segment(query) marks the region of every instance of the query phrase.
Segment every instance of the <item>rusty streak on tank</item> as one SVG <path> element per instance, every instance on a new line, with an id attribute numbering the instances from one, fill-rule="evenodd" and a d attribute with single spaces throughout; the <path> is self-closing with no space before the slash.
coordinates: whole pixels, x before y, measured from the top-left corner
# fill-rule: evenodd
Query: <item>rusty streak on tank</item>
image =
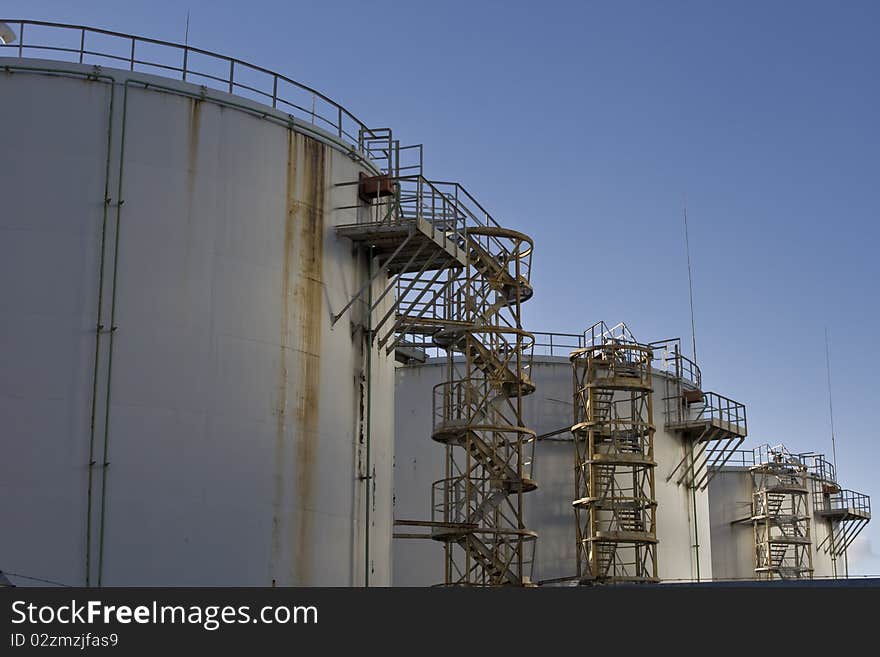
<path id="1" fill-rule="evenodd" d="M 285 418 L 287 403 L 287 352 L 289 348 L 289 310 L 291 255 L 293 251 L 295 222 L 294 211 L 294 195 L 297 166 L 296 159 L 295 132 L 288 130 L 286 200 L 286 209 L 284 225 L 283 262 L 281 288 L 281 314 L 279 355 L 280 359 L 276 409 L 276 431 L 274 451 L 274 482 L 270 576 L 274 583 L 278 577 L 277 569 L 281 548 L 281 512 L 283 504 Z"/>
<path id="2" fill-rule="evenodd" d="M 189 138 L 188 169 L 190 186 L 192 184 L 197 167 L 199 140 L 201 118 L 202 100 L 197 98 L 192 98 L 189 126 Z"/>
<path id="3" fill-rule="evenodd" d="M 272 571 L 277 570 L 282 551 L 282 533 L 286 524 L 290 540 L 289 583 L 308 584 L 313 554 L 310 549 L 311 522 L 309 515 L 313 510 L 320 399 L 320 361 L 323 294 L 323 241 L 326 174 L 325 146 L 318 142 L 290 130 L 288 137 L 287 191 L 281 295 L 280 360 L 276 422 L 275 469 L 272 541 Z M 285 491 L 285 469 L 292 465 L 294 490 Z M 285 498 L 296 511 L 288 518 L 282 516 Z M 289 402 L 293 405 L 291 426 L 287 422 Z M 292 383 L 296 397 L 290 401 L 287 394 Z M 292 440 L 293 450 L 292 459 L 287 449 L 287 440 Z"/>
<path id="4" fill-rule="evenodd" d="M 195 190 L 198 167 L 198 156 L 201 126 L 202 108 L 202 100 L 198 98 L 191 98 L 190 103 L 190 113 L 188 125 L 188 151 L 187 188 L 186 235 L 185 243 L 187 268 L 190 266 L 191 259 L 190 255 L 196 241 L 194 233 L 193 219 Z"/>
<path id="5" fill-rule="evenodd" d="M 295 329 L 299 334 L 299 348 L 295 378 L 297 383 L 296 414 L 296 445 L 294 466 L 297 471 L 295 479 L 295 501 L 300 511 L 291 543 L 295 548 L 296 557 L 292 565 L 291 580 L 301 584 L 312 583 L 310 576 L 312 556 L 311 521 L 310 514 L 313 510 L 314 483 L 317 466 L 315 459 L 317 451 L 321 375 L 321 343 L 323 292 L 323 246 L 325 179 L 325 146 L 316 140 L 297 135 L 303 149 L 302 191 L 299 196 L 305 200 L 294 205 L 299 227 L 298 254 L 299 269 L 294 294 Z"/>

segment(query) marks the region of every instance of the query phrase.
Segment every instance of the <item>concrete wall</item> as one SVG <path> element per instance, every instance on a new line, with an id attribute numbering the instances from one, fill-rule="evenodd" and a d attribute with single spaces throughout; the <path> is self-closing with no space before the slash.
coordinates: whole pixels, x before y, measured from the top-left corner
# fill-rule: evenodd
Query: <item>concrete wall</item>
<path id="1" fill-rule="evenodd" d="M 314 131 L 288 127 L 286 115 L 244 99 L 153 76 L 103 69 L 104 78 L 86 80 L 93 68 L 57 62 L 4 59 L 13 70 L 0 74 L 0 122 L 4 127 L 4 156 L 0 161 L 0 406 L 0 483 L 1 569 L 76 585 L 359 585 L 369 568 L 371 584 L 390 583 L 393 363 L 375 350 L 368 373 L 359 333 L 351 330 L 363 310 L 358 307 L 331 330 L 330 320 L 365 279 L 367 263 L 353 255 L 351 244 L 335 237 L 334 224 L 356 222 L 356 213 L 332 210 L 354 201 L 354 188 L 333 185 L 356 180 L 363 167 Z M 363 400 L 369 389 L 372 399 L 370 496 L 367 500 L 366 431 Z M 19 65 L 67 70 L 64 76 L 14 70 Z M 364 541 L 367 503 L 370 507 L 369 565 Z"/>
<path id="2" fill-rule="evenodd" d="M 445 460 L 444 448 L 431 440 L 431 389 L 442 380 L 443 369 L 437 362 L 399 367 L 396 380 L 395 491 L 395 517 L 405 519 L 430 519 L 430 483 L 442 477 Z M 576 570 L 575 520 L 571 502 L 574 496 L 574 447 L 567 433 L 553 439 L 540 441 L 536 450 L 534 476 L 539 488 L 523 496 L 527 528 L 538 532 L 533 580 L 538 581 L 574 576 Z M 693 499 L 689 489 L 665 480 L 685 453 L 681 438 L 664 430 L 663 404 L 664 388 L 662 374 L 654 373 L 654 403 L 656 471 L 658 562 L 660 579 L 671 581 L 697 579 L 697 562 L 694 541 Z M 537 355 L 530 369 L 538 391 L 524 399 L 525 424 L 541 435 L 572 425 L 572 370 L 567 358 Z M 394 539 L 394 585 L 421 586 L 443 582 L 442 545 L 431 540 L 413 539 Z M 696 522 L 700 548 L 700 579 L 705 580 L 712 578 L 711 542 L 707 491 L 696 493 Z"/>

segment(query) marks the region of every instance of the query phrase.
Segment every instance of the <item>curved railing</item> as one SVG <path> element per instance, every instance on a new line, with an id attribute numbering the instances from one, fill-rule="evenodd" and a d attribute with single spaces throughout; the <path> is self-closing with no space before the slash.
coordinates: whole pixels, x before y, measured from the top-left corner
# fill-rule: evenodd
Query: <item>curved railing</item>
<path id="1" fill-rule="evenodd" d="M 367 156 L 366 139 L 377 136 L 377 132 L 367 126 L 344 107 L 313 88 L 271 70 L 231 57 L 187 45 L 85 26 L 50 22 L 13 19 L 0 19 L 16 33 L 16 40 L 10 43 L 0 42 L 0 54 L 10 52 L 19 57 L 37 57 L 48 54 L 54 59 L 84 64 L 123 67 L 131 71 L 166 75 L 176 72 L 181 80 L 248 98 L 286 112 L 293 118 L 304 120 L 333 135 L 352 148 Z"/>
<path id="2" fill-rule="evenodd" d="M 601 321 L 581 334 L 533 331 L 536 338 L 535 353 L 541 356 L 563 356 L 567 358 L 572 352 L 596 343 L 601 344 L 603 336 L 613 338 L 609 328 L 602 329 Z M 652 349 L 655 368 L 687 383 L 698 389 L 702 389 L 701 371 L 696 363 L 682 354 L 680 348 L 680 339 L 676 339 L 651 342 L 646 345 Z M 619 325 L 622 331 L 624 325 Z"/>
<path id="3" fill-rule="evenodd" d="M 698 390 L 702 389 L 701 371 L 698 365 L 691 359 L 682 354 L 680 337 L 648 343 L 654 350 L 655 360 L 659 363 L 658 368 L 672 376 L 691 385 Z"/>
<path id="4" fill-rule="evenodd" d="M 23 58 L 44 56 L 82 64 L 102 65 L 171 77 L 250 99 L 287 113 L 289 117 L 309 123 L 340 140 L 345 145 L 371 160 L 376 156 L 373 139 L 385 140 L 387 129 L 369 127 L 346 108 L 315 89 L 271 70 L 231 57 L 188 45 L 80 25 L 16 19 L 0 19 L 15 32 L 16 40 L 7 44 L 0 38 L 0 55 L 6 53 Z M 420 175 L 412 174 L 395 178 L 401 189 L 401 219 L 409 220 L 417 216 L 460 225 L 459 231 L 470 226 L 501 227 L 488 211 L 460 183 L 444 181 L 427 181 Z M 523 256 L 524 279 L 528 282 L 531 257 L 531 250 Z M 496 247 L 502 246 L 498 237 L 489 235 L 477 238 Z M 390 142 L 383 148 L 392 149 Z"/>
<path id="5" fill-rule="evenodd" d="M 610 340 L 606 342 L 593 342 L 588 338 L 586 342 L 586 347 L 572 351 L 569 357 L 570 362 L 585 361 L 591 359 L 605 363 L 609 371 L 609 376 L 624 375 L 637 375 L 644 380 L 647 376 L 653 359 L 651 348 L 647 345 L 631 342 Z"/>
<path id="6" fill-rule="evenodd" d="M 806 464 L 808 471 L 818 480 L 824 484 L 832 488 L 836 487 L 837 478 L 834 464 L 826 458 L 824 454 L 810 453 L 802 453 L 797 456 Z"/>
<path id="7" fill-rule="evenodd" d="M 509 515 L 510 511 L 488 502 L 494 494 L 498 494 L 495 484 L 491 478 L 471 478 L 461 475 L 436 480 L 432 484 L 432 522 L 456 533 L 464 532 L 501 535 L 513 533 L 531 538 L 537 537 L 534 531 L 523 529 L 517 530 L 515 519 Z M 508 514 L 506 519 L 510 527 L 502 528 L 488 528 L 479 524 L 484 512 L 497 510 L 503 515 Z M 524 464 L 524 470 L 531 467 Z M 475 497 L 480 503 L 474 504 Z"/>

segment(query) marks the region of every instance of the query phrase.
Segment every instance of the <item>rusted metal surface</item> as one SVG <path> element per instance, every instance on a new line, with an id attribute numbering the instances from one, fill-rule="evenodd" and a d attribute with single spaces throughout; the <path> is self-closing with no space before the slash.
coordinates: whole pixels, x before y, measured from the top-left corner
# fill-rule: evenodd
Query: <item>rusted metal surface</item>
<path id="1" fill-rule="evenodd" d="M 277 559 L 281 544 L 287 545 L 292 555 L 287 576 L 288 582 L 306 584 L 315 582 L 312 567 L 315 545 L 312 511 L 316 494 L 315 481 L 319 454 L 321 370 L 324 285 L 324 235 L 326 175 L 326 145 L 289 130 L 287 144 L 286 201 L 281 296 L 280 359 L 276 431 L 275 475 L 276 479 L 273 524 L 273 556 Z M 280 518 L 280 501 L 286 494 L 296 501 L 296 510 L 290 517 Z M 282 544 L 281 525 L 286 526 L 288 534 Z M 285 490 L 285 481 L 290 482 L 291 490 Z"/>
<path id="2" fill-rule="evenodd" d="M 692 404 L 702 402 L 704 398 L 702 391 L 698 390 L 684 390 L 682 393 L 682 399 L 685 404 Z"/>
<path id="3" fill-rule="evenodd" d="M 285 450 L 288 400 L 288 355 L 290 348 L 290 307 L 291 273 L 294 249 L 294 238 L 296 227 L 294 220 L 294 209 L 295 197 L 291 194 L 295 188 L 296 160 L 297 151 L 294 146 L 294 134 L 291 130 L 287 135 L 287 162 L 286 169 L 284 230 L 280 302 L 279 361 L 277 390 L 274 454 L 273 464 L 274 472 L 274 491 L 273 496 L 271 552 L 269 571 L 273 584 L 277 581 L 277 571 L 282 555 L 282 529 L 285 473 L 287 469 L 286 454 Z"/>
<path id="4" fill-rule="evenodd" d="M 358 189 L 358 195 L 360 199 L 368 203 L 374 200 L 395 195 L 396 184 L 393 180 L 390 175 L 369 176 L 365 174 L 360 175 Z"/>
<path id="5" fill-rule="evenodd" d="M 303 158 L 301 201 L 293 204 L 293 217 L 299 227 L 297 254 L 298 267 L 294 295 L 294 325 L 299 335 L 298 367 L 294 377 L 298 391 L 295 408 L 295 458 L 294 465 L 297 501 L 302 509 L 290 542 L 295 546 L 296 557 L 291 574 L 291 581 L 310 582 L 309 572 L 315 546 L 310 511 L 313 506 L 314 482 L 317 473 L 319 410 L 321 383 L 321 351 L 323 286 L 323 256 L 325 170 L 324 165 L 325 147 L 312 139 L 298 137 L 302 140 Z"/>

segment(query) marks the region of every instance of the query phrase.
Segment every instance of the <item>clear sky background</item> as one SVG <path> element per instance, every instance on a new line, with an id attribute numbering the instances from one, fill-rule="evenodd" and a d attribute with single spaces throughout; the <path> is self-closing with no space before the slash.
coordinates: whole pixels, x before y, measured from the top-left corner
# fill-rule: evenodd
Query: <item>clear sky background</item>
<path id="1" fill-rule="evenodd" d="M 402 142 L 425 144 L 427 177 L 460 181 L 503 223 L 535 237 L 534 299 L 526 305 L 525 324 L 532 330 L 579 332 L 597 320 L 626 321 L 641 341 L 680 336 L 690 345 L 687 275 L 682 218 L 683 193 L 687 194 L 693 267 L 697 348 L 706 388 L 747 403 L 751 444 L 782 442 L 795 451 L 831 451 L 823 332 L 829 329 L 839 472 L 844 486 L 871 493 L 880 505 L 878 427 L 880 352 L 877 243 L 880 236 L 880 2 L 787 1 L 665 2 L 332 1 L 302 2 L 171 0 L 24 1 L 2 2 L 4 16 L 70 22 L 183 42 L 186 11 L 191 11 L 189 44 L 265 66 L 319 89 L 373 127 L 391 126 Z M 874 519 L 850 552 L 850 573 L 880 575 L 880 519 Z"/>

